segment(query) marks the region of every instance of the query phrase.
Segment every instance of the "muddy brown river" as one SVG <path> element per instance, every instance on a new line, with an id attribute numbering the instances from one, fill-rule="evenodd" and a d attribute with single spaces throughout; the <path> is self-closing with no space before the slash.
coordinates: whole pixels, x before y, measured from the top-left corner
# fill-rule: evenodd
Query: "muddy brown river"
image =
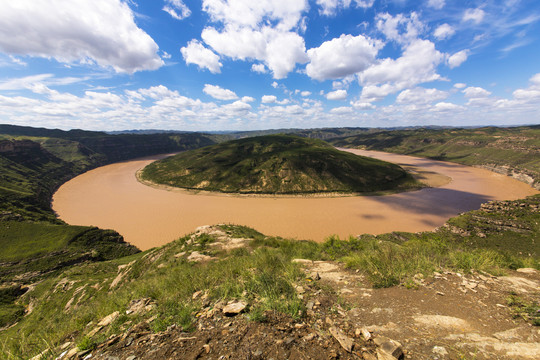
<path id="1" fill-rule="evenodd" d="M 53 208 L 62 220 L 74 225 L 90 225 L 117 230 L 129 242 L 143 250 L 165 244 L 193 231 L 197 226 L 221 223 L 241 224 L 252 227 L 265 234 L 320 241 L 333 234 L 343 237 L 365 233 L 378 234 L 393 231 L 417 232 L 431 230 L 445 223 L 447 219 L 465 211 L 479 208 L 482 203 L 492 200 L 508 200 L 517 199 L 537 193 L 533 188 L 512 178 L 485 170 L 446 162 L 379 152 L 356 150 L 347 150 L 354 153 L 400 164 L 426 175 L 432 184 L 442 186 L 383 196 L 313 197 L 274 197 L 232 196 L 204 193 L 197 194 L 181 190 L 172 191 L 148 186 L 137 181 L 136 172 L 160 156 L 107 165 L 87 172 L 63 184 L 53 196 Z"/>

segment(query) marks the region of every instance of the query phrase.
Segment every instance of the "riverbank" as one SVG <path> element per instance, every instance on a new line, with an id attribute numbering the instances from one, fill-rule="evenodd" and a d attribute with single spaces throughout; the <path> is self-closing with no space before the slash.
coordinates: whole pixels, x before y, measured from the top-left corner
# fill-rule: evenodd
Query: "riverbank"
<path id="1" fill-rule="evenodd" d="M 517 199 L 536 193 L 534 189 L 516 180 L 481 169 L 427 159 L 375 152 L 364 152 L 360 150 L 348 150 L 363 155 L 376 156 L 388 161 L 419 169 L 428 173 L 450 177 L 454 180 L 440 187 L 384 196 L 297 198 L 215 196 L 215 194 L 190 194 L 182 191 L 169 192 L 143 185 L 137 181 L 135 173 L 153 160 L 138 160 L 109 165 L 88 172 L 64 184 L 54 195 L 53 208 L 63 220 L 71 224 L 91 225 L 118 230 L 130 242 L 143 250 L 169 242 L 204 224 L 229 223 L 248 225 L 270 235 L 321 241 L 331 235 L 337 235 L 343 238 L 364 233 L 379 234 L 394 231 L 418 232 L 431 230 L 444 224 L 447 219 L 462 212 L 479 208 L 482 203 L 492 200 Z"/>

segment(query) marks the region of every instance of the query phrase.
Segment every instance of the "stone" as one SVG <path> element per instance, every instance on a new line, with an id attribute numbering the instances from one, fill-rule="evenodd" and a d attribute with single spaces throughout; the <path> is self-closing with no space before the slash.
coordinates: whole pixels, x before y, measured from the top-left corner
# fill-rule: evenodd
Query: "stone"
<path id="1" fill-rule="evenodd" d="M 201 254 L 201 253 L 197 251 L 193 251 L 187 258 L 188 261 L 193 262 L 199 262 L 208 261 L 214 259 L 213 257 L 207 255 Z"/>
<path id="2" fill-rule="evenodd" d="M 119 313 L 120 312 L 116 311 L 101 319 L 99 323 L 97 325 L 102 327 L 110 325 L 119 315 Z"/>
<path id="3" fill-rule="evenodd" d="M 100 326 L 97 326 L 99 327 L 96 327 L 90 331 L 87 335 L 88 338 L 92 338 L 94 336 L 104 327 Z"/>
<path id="4" fill-rule="evenodd" d="M 227 305 L 222 309 L 223 313 L 227 316 L 234 316 L 244 311 L 247 305 L 245 302 L 239 301 L 240 302 L 235 302 Z"/>
<path id="5" fill-rule="evenodd" d="M 371 339 L 372 337 L 370 331 L 367 330 L 369 329 L 364 328 L 363 327 L 360 331 L 364 339 L 365 340 L 367 341 Z"/>
<path id="6" fill-rule="evenodd" d="M 136 314 L 140 314 L 152 310 L 155 306 L 156 305 L 152 303 L 152 298 L 140 298 L 142 299 L 138 299 L 130 301 L 129 307 L 127 311 L 126 312 L 128 315 L 133 313 Z"/>
<path id="7" fill-rule="evenodd" d="M 370 353 L 365 351 L 365 352 L 362 353 L 362 358 L 365 360 L 378 360 L 376 356 Z"/>
<path id="8" fill-rule="evenodd" d="M 444 356 L 448 355 L 448 351 L 444 348 L 446 347 L 438 346 L 434 346 L 432 350 L 433 353 L 438 355 L 440 356 Z"/>
<path id="9" fill-rule="evenodd" d="M 291 262 L 300 264 L 309 265 L 313 264 L 313 262 L 312 260 L 304 259 L 294 259 L 292 260 L 291 261 Z"/>
<path id="10" fill-rule="evenodd" d="M 395 358 L 399 359 L 403 357 L 404 355 L 401 344 L 396 341 L 383 336 L 379 336 L 374 339 L 375 344 L 378 346 L 377 350 L 379 355 L 379 350 Z"/>
<path id="11" fill-rule="evenodd" d="M 520 268 L 516 270 L 518 272 L 528 274 L 535 274 L 539 272 L 536 269 L 532 268 Z"/>
<path id="12" fill-rule="evenodd" d="M 353 340 L 344 334 L 342 331 L 335 327 L 331 327 L 329 330 L 332 335 L 340 344 L 344 350 L 348 352 L 352 352 L 353 346 Z"/>
<path id="13" fill-rule="evenodd" d="M 377 359 L 380 360 L 395 360 L 399 358 L 397 358 L 383 350 L 379 348 L 378 347 L 376 351 L 377 355 Z"/>
<path id="14" fill-rule="evenodd" d="M 64 358 L 69 359 L 75 356 L 80 350 L 78 347 L 75 347 L 68 351 L 64 356 Z"/>

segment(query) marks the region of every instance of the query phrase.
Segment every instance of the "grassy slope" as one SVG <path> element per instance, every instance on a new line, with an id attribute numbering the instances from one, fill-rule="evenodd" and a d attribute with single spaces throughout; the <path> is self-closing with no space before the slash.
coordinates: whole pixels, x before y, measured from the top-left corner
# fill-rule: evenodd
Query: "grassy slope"
<path id="1" fill-rule="evenodd" d="M 151 324 L 152 331 L 160 331 L 172 324 L 177 324 L 189 332 L 198 311 L 204 307 L 201 297 L 194 299 L 191 294 L 200 290 L 207 293 L 210 306 L 220 300 L 243 299 L 250 305 L 247 315 L 249 319 L 260 320 L 265 310 L 272 309 L 297 317 L 305 304 L 296 296 L 294 285 L 306 280 L 292 259 L 337 260 L 344 261 L 351 269 L 358 269 L 368 277 L 377 288 L 401 284 L 405 286 L 414 285 L 412 279 L 418 272 L 430 277 L 432 272 L 447 269 L 464 272 L 475 270 L 498 274 L 519 267 L 540 267 L 540 249 L 538 243 L 531 245 L 531 239 L 539 239 L 540 195 L 523 200 L 504 202 L 496 202 L 494 206 L 462 215 L 450 220 L 449 225 L 434 232 L 418 233 L 395 233 L 376 236 L 367 235 L 346 240 L 331 238 L 324 243 L 267 237 L 254 230 L 242 226 L 224 225 L 215 228 L 227 232 L 230 237 L 251 239 L 247 246 L 228 253 L 209 245 L 217 240 L 217 235 L 203 234 L 193 237 L 189 235 L 162 247 L 128 257 L 101 263 L 84 264 L 68 269 L 54 278 L 49 278 L 21 297 L 17 305 L 23 307 L 33 302 L 34 310 L 16 326 L 0 333 L 0 355 L 4 358 L 28 357 L 50 347 L 54 348 L 69 340 L 88 347 L 94 346 L 139 321 L 153 317 Z M 108 329 L 92 337 L 86 336 L 97 320 L 117 310 L 124 314 L 131 300 L 150 297 L 157 307 L 145 315 L 121 315 Z M 187 262 L 187 257 L 194 250 L 218 258 L 202 265 Z M 515 226 L 502 230 L 491 221 L 494 216 L 503 219 L 516 219 Z M 114 291 L 110 291 L 112 280 L 123 273 L 123 277 Z M 520 253 L 520 248 L 529 248 L 529 254 Z M 129 264 L 119 271 L 118 265 Z M 71 301 L 72 307 L 66 310 L 66 305 Z M 526 216 L 520 216 L 524 210 L 528 210 Z M 512 240 L 505 241 L 502 235 Z"/>
<path id="2" fill-rule="evenodd" d="M 477 129 L 412 130 L 402 131 L 382 131 L 376 134 L 360 135 L 330 140 L 333 145 L 343 147 L 362 148 L 426 157 L 455 162 L 467 165 L 479 165 L 498 168 L 502 172 L 509 173 L 514 170 L 534 178 L 536 186 L 540 186 L 540 126 L 505 128 L 488 127 Z"/>
<path id="3" fill-rule="evenodd" d="M 57 219 L 50 207 L 50 199 L 55 189 L 69 179 L 89 169 L 109 162 L 160 153 L 184 150 L 214 143 L 212 139 L 200 134 L 109 135 L 102 133 L 76 130 L 70 131 L 52 130 L 4 125 L 0 125 L 0 161 L 0 267 L 0 292 L 7 291 L 10 296 L 0 296 L 0 326 L 16 320 L 22 315 L 20 306 L 16 305 L 18 290 L 22 285 L 40 280 L 76 263 L 101 261 L 128 255 L 138 252 L 136 248 L 124 242 L 117 232 L 89 227 L 70 226 Z"/>
<path id="4" fill-rule="evenodd" d="M 151 164 L 145 168 L 142 174 L 143 179 L 157 183 L 186 188 L 213 191 L 249 193 L 276 193 L 280 194 L 324 192 L 368 192 L 392 189 L 398 187 L 405 188 L 415 186 L 414 182 L 403 169 L 396 165 L 339 151 L 322 141 L 302 138 L 288 135 L 270 135 L 231 141 L 183 153 Z"/>

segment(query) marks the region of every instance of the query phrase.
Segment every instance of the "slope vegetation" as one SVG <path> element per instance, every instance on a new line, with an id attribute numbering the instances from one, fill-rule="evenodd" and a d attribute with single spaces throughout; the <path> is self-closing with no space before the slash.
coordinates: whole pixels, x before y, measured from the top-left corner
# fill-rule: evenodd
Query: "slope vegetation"
<path id="1" fill-rule="evenodd" d="M 323 141 L 287 135 L 269 135 L 231 141 L 183 153 L 148 165 L 141 174 L 143 180 L 182 188 L 233 193 L 287 194 L 329 192 L 368 192 L 410 188 L 418 185 L 402 168 L 397 165 L 336 150 Z"/>
<path id="2" fill-rule="evenodd" d="M 360 148 L 370 150 L 377 150 L 402 154 L 426 157 L 469 165 L 481 166 L 503 174 L 512 176 L 533 186 L 540 189 L 540 126 L 507 128 L 489 127 L 473 129 L 445 129 L 441 130 L 425 129 L 390 131 L 383 131 L 372 134 L 359 135 L 334 139 L 330 141 L 334 146 L 343 147 Z"/>

